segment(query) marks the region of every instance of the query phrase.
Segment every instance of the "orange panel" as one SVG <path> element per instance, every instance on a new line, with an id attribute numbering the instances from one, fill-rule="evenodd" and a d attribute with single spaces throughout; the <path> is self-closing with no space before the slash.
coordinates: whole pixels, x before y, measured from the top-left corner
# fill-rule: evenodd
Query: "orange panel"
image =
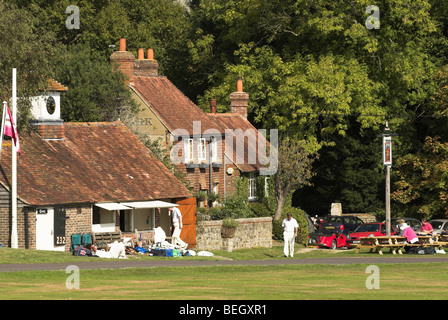
<path id="1" fill-rule="evenodd" d="M 190 197 L 192 198 L 187 198 L 176 202 L 179 206 L 178 208 L 180 209 L 182 216 L 183 224 L 196 224 L 196 198 L 194 197 Z"/>
<path id="2" fill-rule="evenodd" d="M 196 197 L 188 198 L 176 201 L 176 204 L 178 204 L 182 215 L 183 226 L 181 234 L 181 239 L 185 242 L 189 244 L 189 247 L 193 247 L 196 246 Z"/>
<path id="3" fill-rule="evenodd" d="M 196 226 L 197 225 L 193 224 L 186 225 L 184 223 L 181 234 L 181 239 L 188 244 L 188 248 L 195 247 L 197 243 L 196 240 Z"/>

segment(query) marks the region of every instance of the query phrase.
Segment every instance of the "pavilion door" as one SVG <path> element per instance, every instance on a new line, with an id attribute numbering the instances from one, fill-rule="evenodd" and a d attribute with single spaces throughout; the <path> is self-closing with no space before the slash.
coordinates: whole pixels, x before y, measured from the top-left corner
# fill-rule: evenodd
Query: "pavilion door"
<path id="1" fill-rule="evenodd" d="M 65 209 L 61 208 L 45 207 L 47 208 L 38 208 L 36 211 L 36 249 L 40 250 L 65 251 Z"/>

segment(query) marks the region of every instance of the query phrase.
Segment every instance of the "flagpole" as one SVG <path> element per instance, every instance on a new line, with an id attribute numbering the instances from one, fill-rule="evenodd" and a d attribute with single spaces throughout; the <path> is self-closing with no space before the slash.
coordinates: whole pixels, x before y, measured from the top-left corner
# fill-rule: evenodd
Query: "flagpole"
<path id="1" fill-rule="evenodd" d="M 16 143 L 13 142 L 11 145 L 12 171 L 12 186 L 11 190 L 12 216 L 11 246 L 13 248 L 18 248 L 17 218 L 17 148 Z M 16 68 L 13 68 L 12 73 L 12 119 L 10 121 L 14 131 L 14 125 L 12 122 L 14 118 L 15 122 L 17 118 L 17 82 Z"/>

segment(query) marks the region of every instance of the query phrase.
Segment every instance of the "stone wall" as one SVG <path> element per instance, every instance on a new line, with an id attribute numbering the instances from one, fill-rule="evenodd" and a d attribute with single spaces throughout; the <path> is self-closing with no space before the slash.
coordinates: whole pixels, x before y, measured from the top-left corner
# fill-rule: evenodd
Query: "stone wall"
<path id="1" fill-rule="evenodd" d="M 260 247 L 272 248 L 272 218 L 268 217 L 261 218 L 255 218 L 235 219 L 240 223 L 236 230 L 234 238 L 228 239 L 222 238 L 221 234 L 222 226 L 222 220 L 202 221 L 197 223 L 197 250 L 224 250 L 229 251 L 247 248 Z"/>

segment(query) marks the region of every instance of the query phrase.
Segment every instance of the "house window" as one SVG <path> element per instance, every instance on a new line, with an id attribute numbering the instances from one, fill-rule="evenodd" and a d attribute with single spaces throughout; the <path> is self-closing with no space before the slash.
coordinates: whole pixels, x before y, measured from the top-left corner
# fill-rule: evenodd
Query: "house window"
<path id="1" fill-rule="evenodd" d="M 199 139 L 198 150 L 198 160 L 201 162 L 206 160 L 206 142 L 205 138 L 201 138 Z"/>
<path id="2" fill-rule="evenodd" d="M 213 139 L 211 143 L 211 153 L 212 163 L 217 163 L 218 157 L 218 152 L 217 143 L 216 139 Z"/>
<path id="3" fill-rule="evenodd" d="M 184 151 L 185 149 L 185 163 L 189 163 L 193 161 L 193 139 L 186 139 L 185 142 Z"/>
<path id="4" fill-rule="evenodd" d="M 212 190 L 215 195 L 218 195 L 219 194 L 218 183 L 215 182 L 213 185 L 213 190 Z M 215 201 L 212 202 L 212 207 L 213 207 L 219 202 L 215 200 Z"/>
<path id="5" fill-rule="evenodd" d="M 264 181 L 264 196 L 267 197 L 268 195 L 268 178 L 269 177 L 265 176 Z"/>
<path id="6" fill-rule="evenodd" d="M 222 150 L 220 150 L 222 141 L 220 139 L 218 140 L 215 138 L 213 138 L 211 142 L 212 162 L 213 163 L 222 163 Z M 218 142 L 219 140 L 219 144 Z"/>
<path id="7" fill-rule="evenodd" d="M 256 180 L 255 173 L 250 173 L 249 176 L 249 200 L 256 200 Z"/>

